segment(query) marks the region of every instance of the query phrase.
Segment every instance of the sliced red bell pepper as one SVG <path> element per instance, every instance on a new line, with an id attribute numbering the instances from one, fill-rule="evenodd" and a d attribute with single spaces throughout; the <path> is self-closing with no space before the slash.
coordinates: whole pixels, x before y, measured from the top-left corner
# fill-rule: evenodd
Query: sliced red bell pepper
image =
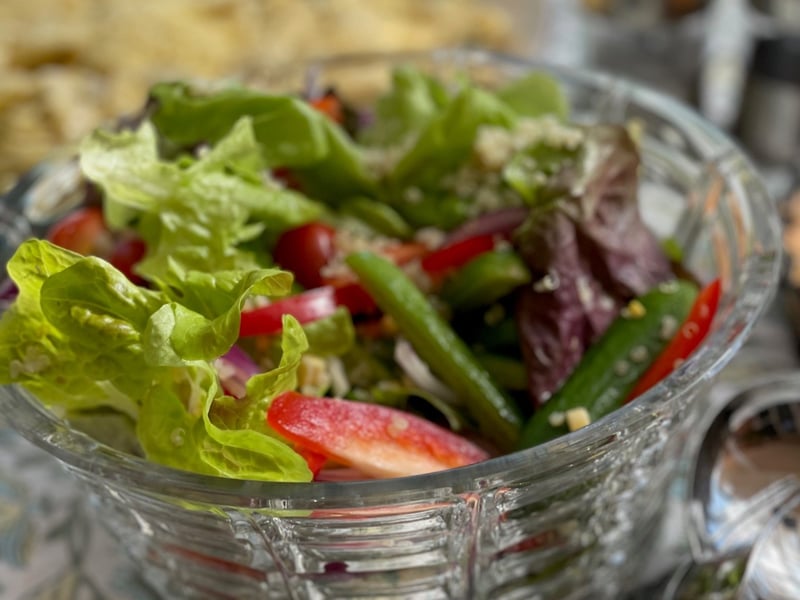
<path id="1" fill-rule="evenodd" d="M 490 234 L 482 234 L 457 241 L 433 251 L 421 260 L 421 267 L 429 274 L 440 274 L 460 267 L 479 255 L 495 248 L 495 236 Z"/>
<path id="2" fill-rule="evenodd" d="M 700 291 L 686 319 L 672 339 L 637 383 L 625 401 L 628 402 L 645 392 L 666 377 L 694 352 L 709 332 L 714 317 L 716 313 L 721 293 L 721 284 L 719 279 L 715 279 Z"/>
<path id="3" fill-rule="evenodd" d="M 369 476 L 380 478 L 408 476 L 462 466 L 488 459 L 488 453 L 467 440 L 424 419 L 399 410 L 384 406 L 332 398 L 309 397 L 289 390 L 274 398 L 266 415 L 267 423 L 277 432 L 298 446 L 326 456 L 339 463 L 353 467 Z"/>
<path id="4" fill-rule="evenodd" d="M 275 334 L 282 330 L 282 315 L 287 314 L 293 315 L 302 325 L 332 315 L 337 307 L 334 289 L 329 285 L 309 290 L 299 294 L 282 299 L 265 306 L 241 312 L 240 337 Z"/>
<path id="5" fill-rule="evenodd" d="M 310 469 L 315 479 L 327 461 L 327 457 L 307 448 L 301 447 L 296 447 L 294 450 L 304 458 Z"/>

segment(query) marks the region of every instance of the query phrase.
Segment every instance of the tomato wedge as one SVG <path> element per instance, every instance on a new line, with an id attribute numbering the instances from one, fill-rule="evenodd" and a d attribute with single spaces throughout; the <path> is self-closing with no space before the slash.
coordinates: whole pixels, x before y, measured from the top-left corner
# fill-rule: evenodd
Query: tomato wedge
<path id="1" fill-rule="evenodd" d="M 334 289 L 330 286 L 322 286 L 296 295 L 281 299 L 266 306 L 241 312 L 240 337 L 276 334 L 282 330 L 282 315 L 287 314 L 293 315 L 301 324 L 307 323 L 332 315 L 337 307 Z"/>
<path id="2" fill-rule="evenodd" d="M 715 279 L 700 291 L 686 319 L 677 333 L 637 383 L 625 401 L 629 401 L 645 392 L 666 377 L 698 347 L 708 333 L 719 303 L 721 292 L 721 284 L 719 279 Z"/>
<path id="3" fill-rule="evenodd" d="M 143 258 L 146 253 L 146 245 L 142 239 L 135 237 L 129 237 L 119 240 L 114 247 L 108 260 L 116 268 L 124 274 L 129 280 L 138 285 L 145 285 L 145 280 L 134 272 L 134 268 Z"/>
<path id="4" fill-rule="evenodd" d="M 430 253 L 421 260 L 421 266 L 428 274 L 440 274 L 460 267 L 479 255 L 492 250 L 495 246 L 495 236 L 490 234 L 483 234 L 460 240 L 442 247 Z"/>
<path id="5" fill-rule="evenodd" d="M 322 269 L 329 261 L 335 251 L 334 244 L 335 230 L 329 225 L 318 222 L 311 222 L 288 230 L 282 233 L 278 239 L 273 250 L 273 255 L 277 264 L 283 268 L 293 272 L 297 281 L 306 288 L 313 288 L 323 285 Z"/>
<path id="6" fill-rule="evenodd" d="M 105 223 L 101 207 L 90 206 L 80 208 L 70 213 L 51 226 L 46 236 L 49 241 L 63 248 L 85 255 L 93 255 L 105 258 L 109 255 L 113 247 L 113 243 L 111 233 Z"/>
<path id="7" fill-rule="evenodd" d="M 289 390 L 274 398 L 266 415 L 267 422 L 275 431 L 300 447 L 326 456 L 342 464 L 353 467 L 369 476 L 380 478 L 409 476 L 462 466 L 488 459 L 488 453 L 467 440 L 424 419 L 389 407 L 334 398 L 309 397 Z"/>

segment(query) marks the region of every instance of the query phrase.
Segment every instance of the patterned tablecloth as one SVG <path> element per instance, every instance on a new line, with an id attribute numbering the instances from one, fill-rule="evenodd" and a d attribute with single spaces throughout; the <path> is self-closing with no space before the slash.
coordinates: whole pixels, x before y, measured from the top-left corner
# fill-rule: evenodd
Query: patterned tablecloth
<path id="1" fill-rule="evenodd" d="M 136 569 L 123 550 L 92 518 L 92 512 L 79 485 L 53 458 L 9 429 L 0 429 L 0 598 L 10 600 L 155 600 L 156 596 L 136 574 Z"/>

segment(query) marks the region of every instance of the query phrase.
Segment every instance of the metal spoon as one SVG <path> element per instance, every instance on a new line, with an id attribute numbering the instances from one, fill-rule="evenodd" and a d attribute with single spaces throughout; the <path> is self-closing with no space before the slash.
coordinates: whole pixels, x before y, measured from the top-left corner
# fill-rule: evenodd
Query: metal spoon
<path id="1" fill-rule="evenodd" d="M 663 598 L 673 600 L 684 598 L 762 598 L 767 599 L 800 598 L 797 576 L 800 571 L 800 532 L 797 525 L 800 501 L 800 373 L 776 374 L 755 383 L 723 405 L 705 428 L 688 479 L 688 532 L 692 557 L 679 567 L 668 584 Z"/>

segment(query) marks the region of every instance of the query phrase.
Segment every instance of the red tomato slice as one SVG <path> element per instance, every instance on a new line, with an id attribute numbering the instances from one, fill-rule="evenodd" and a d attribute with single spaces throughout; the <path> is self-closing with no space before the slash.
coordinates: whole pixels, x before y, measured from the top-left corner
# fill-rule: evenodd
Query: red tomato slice
<path id="1" fill-rule="evenodd" d="M 49 230 L 46 237 L 51 242 L 63 248 L 85 255 L 94 255 L 106 258 L 111 251 L 113 244 L 110 232 L 106 226 L 101 208 L 94 206 L 80 208 L 70 213 L 53 225 Z"/>
<path id="2" fill-rule="evenodd" d="M 378 478 L 399 477 L 425 473 L 457 467 L 485 460 L 489 457 L 485 451 L 467 440 L 422 418 L 388 407 L 333 398 L 308 397 L 289 390 L 274 398 L 266 416 L 268 424 L 277 432 L 297 445 L 327 456 L 339 463 L 356 468 L 367 475 Z"/>
<path id="3" fill-rule="evenodd" d="M 312 222 L 288 230 L 281 234 L 273 250 L 273 256 L 277 264 L 283 268 L 293 272 L 297 281 L 306 288 L 312 288 L 324 285 L 321 271 L 333 255 L 335 250 L 334 245 L 335 229 L 325 224 L 317 222 Z"/>
<path id="4" fill-rule="evenodd" d="M 628 396 L 627 402 L 645 392 L 666 377 L 698 347 L 708 333 L 719 303 L 721 292 L 721 284 L 719 279 L 715 279 L 703 289 L 699 293 L 686 319 L 677 333 L 641 378 Z"/>
<path id="5" fill-rule="evenodd" d="M 137 263 L 141 261 L 146 252 L 146 247 L 144 241 L 138 238 L 126 238 L 117 242 L 108 260 L 116 268 L 124 274 L 129 280 L 138 285 L 144 284 L 145 280 L 135 273 L 133 269 Z"/>
<path id="6" fill-rule="evenodd" d="M 332 315 L 337 307 L 333 288 L 327 286 L 312 289 L 296 295 L 281 299 L 266 306 L 241 312 L 240 337 L 275 334 L 282 330 L 282 315 L 287 314 L 293 315 L 301 324 L 307 323 Z"/>
<path id="7" fill-rule="evenodd" d="M 460 267 L 479 255 L 493 249 L 495 245 L 495 235 L 485 234 L 467 238 L 442 247 L 432 252 L 423 258 L 421 262 L 422 268 L 430 274 L 437 274 Z"/>

